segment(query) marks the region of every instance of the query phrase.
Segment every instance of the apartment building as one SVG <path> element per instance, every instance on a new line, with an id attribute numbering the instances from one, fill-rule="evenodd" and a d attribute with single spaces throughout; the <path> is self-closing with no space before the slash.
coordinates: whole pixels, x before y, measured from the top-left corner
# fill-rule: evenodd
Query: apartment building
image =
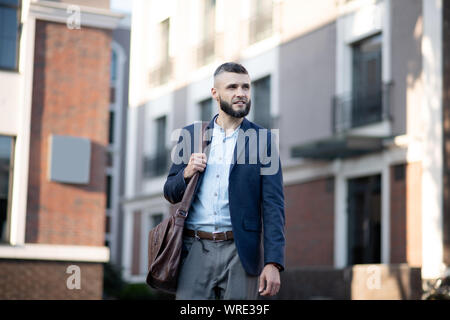
<path id="1" fill-rule="evenodd" d="M 350 270 L 354 276 L 349 288 L 357 288 L 356 279 L 360 267 L 375 266 L 381 280 L 380 287 L 364 296 L 351 289 L 346 298 L 418 298 L 418 293 L 413 294 L 410 282 L 400 285 L 392 270 L 406 270 L 422 279 L 433 279 L 441 276 L 449 264 L 450 204 L 449 190 L 448 101 L 448 42 L 449 4 L 444 1 L 410 0 L 324 0 L 316 1 L 278 0 L 234 0 L 148 1 L 136 0 L 133 9 L 130 72 L 130 108 L 128 114 L 127 165 L 124 207 L 124 254 L 122 258 L 126 279 L 143 283 L 147 269 L 147 236 L 150 229 L 173 210 L 162 194 L 170 159 L 170 151 L 177 140 L 180 128 L 197 120 L 209 121 L 218 109 L 211 99 L 212 75 L 216 67 L 226 61 L 238 61 L 248 69 L 252 80 L 252 111 L 247 118 L 265 127 L 279 129 L 279 143 L 284 181 L 286 217 L 286 275 L 295 270 L 317 270 L 322 280 L 330 274 L 320 275 L 321 270 Z M 303 290 L 304 284 L 287 281 L 292 297 L 310 297 L 306 291 L 296 296 L 295 290 Z"/>
<path id="2" fill-rule="evenodd" d="M 94 1 L 86 0 L 54 1 L 0 0 L 0 183 L 1 187 L 0 228 L 0 299 L 101 299 L 103 289 L 103 263 L 109 261 L 109 249 L 105 245 L 106 180 L 106 151 L 108 147 L 108 121 L 110 106 L 110 70 L 112 35 L 123 15 L 110 11 L 109 0 Z"/>

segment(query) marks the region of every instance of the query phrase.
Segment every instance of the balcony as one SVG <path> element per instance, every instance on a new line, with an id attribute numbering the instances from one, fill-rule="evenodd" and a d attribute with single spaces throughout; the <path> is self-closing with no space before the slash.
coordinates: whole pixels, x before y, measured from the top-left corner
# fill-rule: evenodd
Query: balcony
<path id="1" fill-rule="evenodd" d="M 144 178 L 152 178 L 157 177 L 163 175 L 167 173 L 169 168 L 170 151 L 168 149 L 167 151 L 158 153 L 155 155 L 148 156 L 144 156 L 143 161 L 143 174 Z"/>
<path id="2" fill-rule="evenodd" d="M 333 98 L 332 111 L 332 123 L 333 133 L 343 133 L 355 128 L 377 123 L 390 119 L 390 111 L 389 100 L 391 88 L 391 84 L 384 84 L 378 88 L 367 90 L 362 89 L 357 91 L 358 93 L 354 93 L 336 96 Z"/>
<path id="3" fill-rule="evenodd" d="M 333 98 L 332 111 L 332 128 L 333 132 L 331 136 L 318 140 L 304 143 L 291 148 L 291 157 L 296 158 L 307 158 L 317 160 L 330 160 L 356 157 L 371 153 L 379 152 L 385 148 L 384 140 L 393 138 L 389 130 L 385 130 L 384 124 L 390 120 L 390 113 L 389 100 L 391 88 L 391 84 L 384 84 L 369 90 L 359 87 L 357 91 L 359 94 L 340 95 Z"/>
<path id="4" fill-rule="evenodd" d="M 156 68 L 152 69 L 149 74 L 149 82 L 151 87 L 159 86 L 164 84 L 168 82 L 171 78 L 173 70 L 173 61 L 172 59 L 168 59 L 163 62 L 159 64 Z"/>

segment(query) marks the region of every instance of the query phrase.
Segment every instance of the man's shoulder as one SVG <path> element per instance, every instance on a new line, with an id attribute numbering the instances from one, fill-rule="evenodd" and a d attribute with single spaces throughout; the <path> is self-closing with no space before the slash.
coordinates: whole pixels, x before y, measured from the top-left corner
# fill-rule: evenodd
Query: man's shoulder
<path id="1" fill-rule="evenodd" d="M 259 136 L 259 134 L 268 135 L 270 136 L 271 134 L 271 129 L 266 128 L 260 125 L 249 120 L 247 120 L 247 124 L 244 126 L 248 129 L 246 130 L 254 130 Z"/>

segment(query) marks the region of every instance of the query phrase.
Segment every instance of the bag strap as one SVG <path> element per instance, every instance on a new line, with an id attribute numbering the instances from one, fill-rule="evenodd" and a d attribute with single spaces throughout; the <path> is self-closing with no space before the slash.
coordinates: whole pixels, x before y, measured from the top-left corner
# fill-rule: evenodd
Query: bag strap
<path id="1" fill-rule="evenodd" d="M 182 199 L 179 207 L 175 213 L 178 214 L 186 218 L 188 214 L 188 211 L 192 201 L 193 196 L 199 177 L 200 172 L 196 171 L 190 180 L 187 186 Z M 206 147 L 206 142 L 208 142 L 204 138 L 205 133 L 208 122 L 202 122 L 202 129 L 200 137 L 200 145 L 199 143 L 200 148 L 199 152 L 201 153 Z"/>

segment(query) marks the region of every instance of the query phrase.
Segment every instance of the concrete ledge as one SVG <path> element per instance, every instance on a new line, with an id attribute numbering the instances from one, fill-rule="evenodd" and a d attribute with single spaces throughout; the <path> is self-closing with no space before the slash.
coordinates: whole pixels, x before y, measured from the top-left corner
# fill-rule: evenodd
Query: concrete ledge
<path id="1" fill-rule="evenodd" d="M 59 245 L 45 244 L 26 244 L 21 246 L 0 245 L 0 259 L 15 259 L 38 260 L 69 261 L 94 262 L 101 262 L 101 263 L 109 261 L 110 252 L 108 247 L 82 246 Z"/>
<path id="2" fill-rule="evenodd" d="M 342 269 L 338 269 L 331 267 L 307 267 L 291 269 L 287 269 L 281 273 L 281 288 L 279 293 L 274 299 L 287 300 L 293 299 L 306 300 L 320 299 L 347 300 L 412 300 L 421 299 L 422 289 L 421 269 L 410 266 L 406 264 L 393 264 L 389 265 L 381 264 L 372 264 L 368 265 L 356 265 Z"/>

